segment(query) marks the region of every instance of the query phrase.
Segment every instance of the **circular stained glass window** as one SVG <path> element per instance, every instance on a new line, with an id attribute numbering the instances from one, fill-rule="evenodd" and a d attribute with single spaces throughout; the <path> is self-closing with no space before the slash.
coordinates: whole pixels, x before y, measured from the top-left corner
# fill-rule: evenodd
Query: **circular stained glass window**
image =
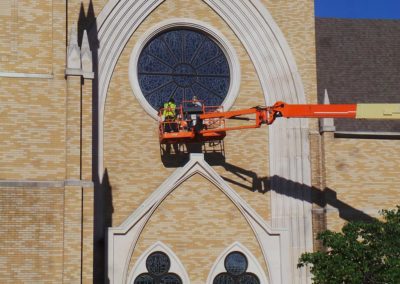
<path id="1" fill-rule="evenodd" d="M 250 272 L 247 272 L 248 265 L 248 261 L 245 255 L 239 251 L 230 252 L 226 257 L 224 261 L 226 272 L 221 273 L 216 276 L 213 281 L 213 284 L 260 284 L 259 278 L 254 274 Z"/>
<path id="2" fill-rule="evenodd" d="M 176 29 L 172 30 L 168 30 L 156 36 L 149 41 L 140 53 L 137 67 L 139 84 L 145 98 L 152 107 L 157 110 L 172 97 L 178 106 L 183 100 L 190 100 L 195 96 L 206 105 L 214 106 L 221 105 L 227 95 L 230 84 L 230 71 L 227 59 L 220 47 L 213 39 L 204 33 L 199 31 L 188 29 Z"/>
<path id="3" fill-rule="evenodd" d="M 159 251 L 157 251 L 152 253 L 147 257 L 146 262 L 147 273 L 143 273 L 136 277 L 133 284 L 182 284 L 181 278 L 176 274 L 169 271 L 171 265 L 171 261 L 166 253 Z"/>
<path id="4" fill-rule="evenodd" d="M 239 252 L 232 252 L 226 257 L 225 262 L 225 267 L 227 271 L 228 272 L 234 275 L 239 275 L 245 272 L 247 269 L 248 264 L 245 255 Z"/>
<path id="5" fill-rule="evenodd" d="M 169 271 L 170 266 L 170 262 L 169 258 L 165 253 L 161 252 L 155 252 L 151 254 L 150 254 L 146 261 L 146 267 L 149 272 L 154 274 L 156 275 L 160 275 L 165 273 Z"/>

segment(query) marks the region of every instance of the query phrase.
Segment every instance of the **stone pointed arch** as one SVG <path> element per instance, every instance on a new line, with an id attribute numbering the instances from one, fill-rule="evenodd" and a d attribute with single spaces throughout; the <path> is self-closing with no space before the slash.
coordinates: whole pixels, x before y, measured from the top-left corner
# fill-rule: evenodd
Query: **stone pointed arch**
<path id="1" fill-rule="evenodd" d="M 270 269 L 270 283 L 291 283 L 290 275 L 286 273 L 289 268 L 289 238 L 287 230 L 278 228 L 272 228 L 226 183 L 204 159 L 203 154 L 192 154 L 188 163 L 184 167 L 179 168 L 160 185 L 160 187 L 151 194 L 148 199 L 143 202 L 141 206 L 118 227 L 109 228 L 108 235 L 108 275 L 111 283 L 123 283 L 127 282 L 129 261 L 139 237 L 145 225 L 162 201 L 176 188 L 195 174 L 199 174 L 209 181 L 223 192 L 239 210 L 246 220 L 252 229 L 258 241 L 264 257 L 265 262 Z"/>
<path id="2" fill-rule="evenodd" d="M 290 120 L 281 120 L 270 127 L 269 135 L 270 171 L 271 181 L 272 227 L 286 227 L 289 231 L 291 242 L 290 250 L 291 256 L 290 273 L 298 283 L 307 283 L 311 281 L 310 276 L 306 269 L 296 269 L 296 262 L 302 252 L 312 250 L 312 241 L 311 194 L 307 186 L 311 185 L 311 178 L 308 131 L 308 119 L 292 119 Z M 291 51 L 282 33 L 265 6 L 261 0 L 203 0 L 226 22 L 239 38 L 249 55 L 254 65 L 262 87 L 266 105 L 279 100 L 289 103 L 306 103 L 305 95 L 301 80 Z M 133 33 L 144 20 L 164 0 L 109 0 L 97 19 L 98 35 L 100 46 L 98 52 L 98 119 L 99 123 L 98 134 L 98 173 L 101 181 L 104 170 L 103 161 L 103 124 L 105 103 L 109 84 L 120 54 Z M 289 180 L 295 185 L 288 188 L 284 183 Z"/>

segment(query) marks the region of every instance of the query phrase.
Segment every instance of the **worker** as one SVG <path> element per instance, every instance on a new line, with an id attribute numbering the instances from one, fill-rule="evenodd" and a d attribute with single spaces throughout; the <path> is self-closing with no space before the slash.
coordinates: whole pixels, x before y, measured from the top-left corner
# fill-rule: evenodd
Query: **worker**
<path id="1" fill-rule="evenodd" d="M 196 96 L 193 96 L 191 102 L 192 106 L 196 108 L 199 108 L 199 110 L 192 114 L 191 115 L 191 127 L 195 127 L 196 130 L 200 130 L 201 126 L 201 122 L 199 118 L 199 112 L 202 112 L 202 103 L 198 100 Z"/>
<path id="2" fill-rule="evenodd" d="M 176 117 L 176 106 L 175 102 L 173 98 L 170 98 L 168 102 L 164 103 L 164 107 L 162 117 L 163 115 L 164 123 L 164 131 L 167 132 L 176 132 L 177 130 L 177 126 L 175 121 Z"/>
<path id="3" fill-rule="evenodd" d="M 202 103 L 197 99 L 197 96 L 193 96 L 192 99 L 192 104 L 195 106 L 202 107 Z"/>

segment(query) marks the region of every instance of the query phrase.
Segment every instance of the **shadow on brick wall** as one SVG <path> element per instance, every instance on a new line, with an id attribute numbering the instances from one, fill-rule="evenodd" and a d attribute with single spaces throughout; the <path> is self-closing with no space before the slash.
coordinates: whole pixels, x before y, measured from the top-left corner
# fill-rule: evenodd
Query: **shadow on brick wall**
<path id="1" fill-rule="evenodd" d="M 98 56 L 99 42 L 97 30 L 96 17 L 92 0 L 89 3 L 86 13 L 83 3 L 81 4 L 77 26 L 78 30 L 78 43 L 81 47 L 84 30 L 88 33 L 89 44 L 92 55 L 94 78 L 92 88 L 92 174 L 94 185 L 94 209 L 93 248 L 93 283 L 108 283 L 107 271 L 107 229 L 112 226 L 112 189 L 109 180 L 107 168 L 104 173 L 101 181 L 98 172 L 99 159 L 98 154 L 98 145 L 99 141 L 98 137 L 99 123 L 98 116 L 99 112 L 98 105 L 99 100 L 98 93 Z"/>
<path id="2" fill-rule="evenodd" d="M 189 161 L 191 153 L 202 153 L 206 162 L 211 165 L 222 165 L 225 161 L 225 150 L 223 141 L 217 141 L 213 142 L 191 143 L 167 144 L 160 144 L 160 154 L 162 163 L 165 167 L 170 168 L 182 167 Z"/>
<path id="3" fill-rule="evenodd" d="M 330 188 L 319 189 L 319 188 L 298 183 L 279 176 L 265 177 L 260 177 L 253 171 L 247 170 L 226 162 L 221 164 L 227 171 L 232 173 L 240 179 L 233 180 L 224 176 L 220 176 L 227 182 L 235 185 L 247 190 L 264 194 L 272 190 L 273 190 L 280 194 L 292 197 L 292 198 L 304 200 L 306 196 L 311 196 L 311 202 L 322 208 L 326 208 L 328 205 L 338 211 L 339 217 L 347 221 L 372 221 L 376 219 L 361 211 L 338 199 L 336 191 Z M 243 183 L 239 182 L 243 179 Z M 252 186 L 248 186 L 250 182 Z"/>
<path id="4" fill-rule="evenodd" d="M 270 190 L 270 182 L 269 178 L 265 176 L 263 177 L 258 176 L 256 172 L 248 170 L 242 168 L 226 162 L 222 162 L 220 165 L 226 170 L 231 173 L 235 175 L 238 179 L 234 180 L 225 176 L 220 176 L 227 182 L 235 185 L 250 191 L 264 194 Z"/>

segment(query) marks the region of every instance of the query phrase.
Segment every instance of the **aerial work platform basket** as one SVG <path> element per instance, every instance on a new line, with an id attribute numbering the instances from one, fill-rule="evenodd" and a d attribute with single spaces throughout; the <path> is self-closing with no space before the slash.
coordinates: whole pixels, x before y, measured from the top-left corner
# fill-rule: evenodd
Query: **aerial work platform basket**
<path id="1" fill-rule="evenodd" d="M 206 142 L 210 141 L 221 140 L 226 136 L 225 127 L 225 118 L 223 117 L 201 119 L 200 117 L 206 114 L 223 112 L 223 106 L 205 106 L 202 101 L 183 101 L 174 111 L 176 115 L 172 118 L 166 118 L 164 114 L 166 109 L 162 107 L 159 111 L 159 139 L 161 144 L 166 144 L 194 142 Z"/>

